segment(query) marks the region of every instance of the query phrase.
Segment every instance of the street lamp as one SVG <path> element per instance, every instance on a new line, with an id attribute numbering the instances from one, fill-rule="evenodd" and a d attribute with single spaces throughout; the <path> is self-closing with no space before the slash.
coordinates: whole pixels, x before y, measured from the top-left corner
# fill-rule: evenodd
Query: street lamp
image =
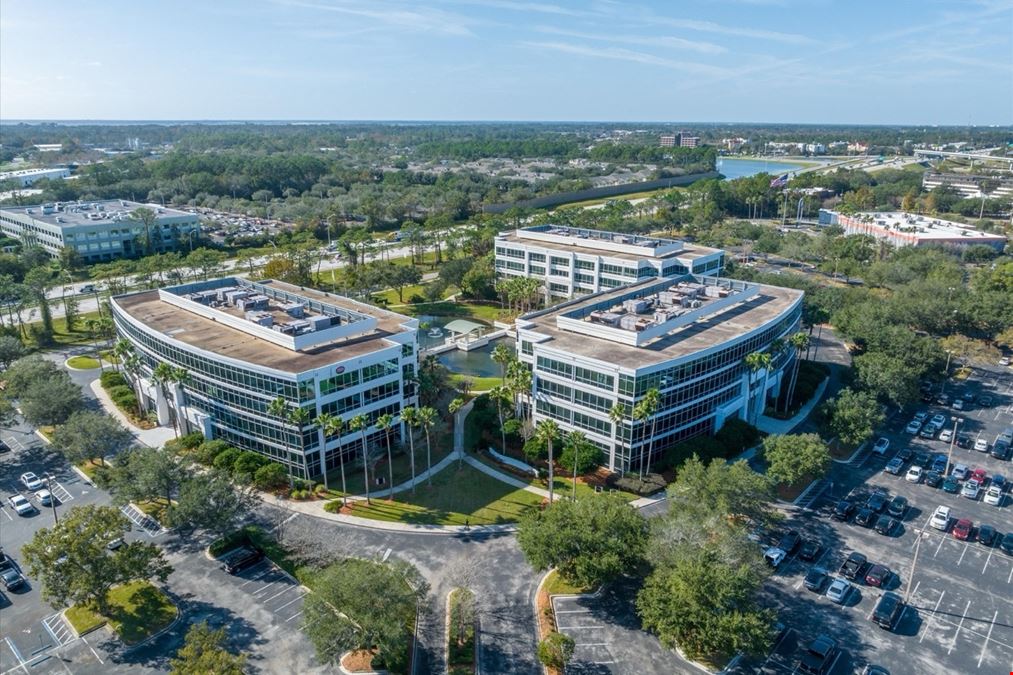
<path id="1" fill-rule="evenodd" d="M 50 495 L 50 503 L 53 511 L 54 519 L 54 524 L 58 526 L 58 517 L 56 501 L 55 495 L 53 494 L 52 489 L 51 483 L 53 479 L 52 474 L 46 473 L 46 485 Z"/>
<path id="2" fill-rule="evenodd" d="M 945 388 L 948 378 L 948 374 L 951 357 L 953 352 L 950 350 L 946 350 L 947 355 L 946 364 L 944 370 L 944 377 L 940 392 L 940 396 L 945 392 Z"/>
<path id="3" fill-rule="evenodd" d="M 963 418 L 954 415 L 951 419 L 954 423 L 953 432 L 949 446 L 948 459 L 948 470 L 952 463 L 952 454 L 957 435 L 958 426 L 964 422 Z"/>

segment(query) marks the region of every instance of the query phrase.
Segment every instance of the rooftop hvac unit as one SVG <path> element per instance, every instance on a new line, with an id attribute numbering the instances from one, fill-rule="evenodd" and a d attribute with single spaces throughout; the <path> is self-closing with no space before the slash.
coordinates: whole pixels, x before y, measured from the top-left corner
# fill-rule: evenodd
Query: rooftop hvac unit
<path id="1" fill-rule="evenodd" d="M 246 319 L 258 325 L 266 327 L 273 327 L 273 317 L 270 313 L 263 312 L 250 311 L 246 313 Z"/>
<path id="2" fill-rule="evenodd" d="M 324 330 L 332 326 L 331 317 L 323 315 L 314 315 L 307 318 L 306 321 L 310 324 L 312 331 L 319 331 Z"/>
<path id="3" fill-rule="evenodd" d="M 592 321 L 611 326 L 618 326 L 621 316 L 621 315 L 612 312 L 594 311 L 589 315 Z"/>
<path id="4" fill-rule="evenodd" d="M 630 313 L 639 314 L 646 312 L 652 303 L 645 299 L 638 299 L 634 298 L 623 301 L 622 305 L 623 309 Z"/>
<path id="5" fill-rule="evenodd" d="M 305 315 L 305 305 L 301 303 L 287 303 L 281 305 L 281 309 L 294 318 L 303 318 Z"/>

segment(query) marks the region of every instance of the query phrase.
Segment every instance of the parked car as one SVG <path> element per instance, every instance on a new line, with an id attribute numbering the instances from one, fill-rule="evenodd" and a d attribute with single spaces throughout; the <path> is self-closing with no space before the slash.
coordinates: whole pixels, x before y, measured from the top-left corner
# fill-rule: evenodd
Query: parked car
<path id="1" fill-rule="evenodd" d="M 772 567 L 776 569 L 784 560 L 788 554 L 785 551 L 777 547 L 770 547 L 764 551 L 764 560 Z"/>
<path id="2" fill-rule="evenodd" d="M 805 576 L 804 581 L 804 585 L 807 590 L 817 593 L 821 593 L 829 578 L 825 570 L 817 567 L 812 567 Z"/>
<path id="3" fill-rule="evenodd" d="M 851 502 L 847 500 L 840 500 L 835 506 L 831 516 L 835 520 L 846 522 L 855 510 L 855 505 Z"/>
<path id="4" fill-rule="evenodd" d="M 948 457 L 944 454 L 938 454 L 934 457 L 931 469 L 940 473 L 941 474 L 945 474 L 948 466 Z"/>
<path id="5" fill-rule="evenodd" d="M 970 472 L 969 468 L 965 465 L 959 463 L 954 465 L 951 474 L 953 477 L 959 480 L 963 480 L 967 478 Z"/>
<path id="6" fill-rule="evenodd" d="M 0 454 L 6 453 L 11 451 L 11 447 L 4 441 L 0 438 Z"/>
<path id="7" fill-rule="evenodd" d="M 938 440 L 942 442 L 950 442 L 953 438 L 953 432 L 951 428 L 945 428 L 939 433 Z"/>
<path id="8" fill-rule="evenodd" d="M 21 494 L 15 494 L 8 497 L 8 501 L 17 514 L 21 516 L 26 516 L 36 511 L 36 507 Z"/>
<path id="9" fill-rule="evenodd" d="M 930 519 L 930 525 L 937 530 L 944 531 L 948 528 L 951 516 L 950 508 L 941 504 L 936 509 Z"/>
<path id="10" fill-rule="evenodd" d="M 980 407 L 984 408 L 988 408 L 992 406 L 993 402 L 993 398 L 989 395 L 985 395 L 980 398 L 978 402 Z"/>
<path id="11" fill-rule="evenodd" d="M 933 415 L 930 421 L 934 425 L 940 428 L 946 423 L 946 416 L 942 414 L 938 413 Z"/>
<path id="12" fill-rule="evenodd" d="M 940 393 L 936 398 L 936 404 L 943 406 L 948 406 L 950 402 L 950 398 L 948 394 Z"/>
<path id="13" fill-rule="evenodd" d="M 798 555 L 799 558 L 805 561 L 813 561 L 818 557 L 821 549 L 820 543 L 814 539 L 808 539 L 803 542 Z"/>
<path id="14" fill-rule="evenodd" d="M 984 524 L 979 526 L 977 534 L 977 541 L 986 546 L 992 546 L 998 535 L 998 533 L 994 527 L 990 525 Z"/>
<path id="15" fill-rule="evenodd" d="M 952 494 L 957 494 L 960 490 L 960 483 L 957 479 L 952 476 L 949 476 L 943 481 L 942 488 L 945 492 Z"/>
<path id="16" fill-rule="evenodd" d="M 913 466 L 908 469 L 905 475 L 905 479 L 910 482 L 915 483 L 921 482 L 923 475 L 923 469 L 919 466 Z"/>
<path id="17" fill-rule="evenodd" d="M 990 454 L 994 457 L 1001 460 L 1010 460 L 1011 448 L 1009 444 L 997 441 L 993 446 Z"/>
<path id="18" fill-rule="evenodd" d="M 1009 555 L 1013 555 L 1013 532 L 1008 532 L 1002 539 L 1000 543 L 1000 547 L 1003 552 Z"/>
<path id="19" fill-rule="evenodd" d="M 825 634 L 821 634 L 806 646 L 803 652 L 797 668 L 798 672 L 814 675 L 825 675 L 835 661 L 838 653 L 837 641 Z"/>
<path id="20" fill-rule="evenodd" d="M 965 410 L 965 401 L 961 398 L 955 398 L 951 404 L 953 409 L 956 410 L 961 411 Z"/>
<path id="21" fill-rule="evenodd" d="M 868 561 L 865 555 L 857 552 L 852 552 L 842 564 L 840 571 L 841 575 L 850 580 L 858 578 L 865 569 Z"/>
<path id="22" fill-rule="evenodd" d="M 855 516 L 854 523 L 857 525 L 864 527 L 868 527 L 873 524 L 877 517 L 876 512 L 867 507 L 862 507 Z"/>
<path id="23" fill-rule="evenodd" d="M 236 574 L 242 570 L 259 562 L 264 556 L 263 552 L 252 546 L 244 546 L 229 554 L 222 562 L 222 567 L 228 574 Z"/>
<path id="24" fill-rule="evenodd" d="M 973 522 L 968 519 L 958 519 L 954 525 L 952 533 L 955 538 L 959 540 L 967 540 L 970 536 L 973 529 Z"/>
<path id="25" fill-rule="evenodd" d="M 1001 490 L 1005 489 L 1007 482 L 1005 478 L 1002 474 L 993 474 L 991 481 L 991 485 L 997 487 Z"/>
<path id="26" fill-rule="evenodd" d="M 891 516 L 903 520 L 908 508 L 908 498 L 897 494 L 891 501 L 887 509 L 887 513 Z"/>
<path id="27" fill-rule="evenodd" d="M 989 444 L 986 438 L 980 437 L 975 440 L 974 445 L 974 450 L 981 452 L 987 452 L 989 449 Z"/>
<path id="28" fill-rule="evenodd" d="M 898 524 L 898 521 L 892 517 L 887 515 L 882 515 L 877 519 L 874 530 L 878 533 L 885 536 L 890 536 L 896 528 Z"/>
<path id="29" fill-rule="evenodd" d="M 993 485 L 986 490 L 983 499 L 984 503 L 995 506 L 1001 506 L 1003 499 L 1003 493 L 997 486 Z"/>
<path id="30" fill-rule="evenodd" d="M 881 490 L 876 489 L 869 497 L 866 503 L 866 507 L 878 513 L 882 511 L 885 507 L 887 503 L 887 494 Z"/>
<path id="31" fill-rule="evenodd" d="M 888 630 L 892 630 L 898 619 L 903 612 L 904 606 L 902 598 L 897 594 L 890 592 L 886 592 L 880 598 L 873 612 L 872 621 L 882 628 Z"/>
<path id="32" fill-rule="evenodd" d="M 998 365 L 1007 367 L 1010 366 L 1011 361 L 1010 357 L 1009 357 L 1004 356 L 999 359 Z"/>
<path id="33" fill-rule="evenodd" d="M 961 491 L 962 496 L 969 499 L 976 500 L 980 491 L 980 485 L 975 479 L 970 479 L 965 482 Z"/>
<path id="34" fill-rule="evenodd" d="M 844 604 L 851 593 L 852 589 L 852 585 L 844 579 L 839 578 L 835 578 L 827 589 L 826 594 L 827 598 L 836 604 Z"/>
<path id="35" fill-rule="evenodd" d="M 12 565 L 4 569 L 0 574 L 0 580 L 3 584 L 5 589 L 9 591 L 21 588 L 27 585 L 27 581 L 18 569 Z"/>
<path id="36" fill-rule="evenodd" d="M 912 462 L 913 464 L 923 468 L 930 468 L 933 457 L 930 453 L 923 451 L 916 451 Z"/>
<path id="37" fill-rule="evenodd" d="M 884 565 L 879 565 L 878 564 L 870 567 L 865 577 L 865 582 L 869 585 L 875 587 L 882 587 L 889 580 L 892 575 L 892 573 L 890 569 Z"/>
<path id="38" fill-rule="evenodd" d="M 923 425 L 928 417 L 928 413 L 925 411 L 919 411 L 914 414 L 913 420 L 918 422 Z"/>
<path id="39" fill-rule="evenodd" d="M 895 457 L 900 459 L 903 462 L 907 462 L 912 459 L 914 453 L 912 449 L 908 447 L 901 448 L 896 454 Z"/>
<path id="40" fill-rule="evenodd" d="M 120 537 L 117 537 L 109 542 L 106 546 L 107 549 L 111 551 L 115 551 L 123 547 L 126 543 L 124 539 Z"/>
<path id="41" fill-rule="evenodd" d="M 47 507 L 52 505 L 54 498 L 50 491 L 45 489 L 43 489 L 36 492 L 35 495 L 36 498 L 42 506 Z"/>
<path id="42" fill-rule="evenodd" d="M 884 471 L 893 475 L 899 475 L 903 469 L 904 463 L 900 458 L 894 457 L 886 464 Z"/>
<path id="43" fill-rule="evenodd" d="M 40 479 L 32 472 L 25 472 L 20 477 L 20 481 L 26 489 L 33 492 L 44 487 L 44 482 Z"/>
<path id="44" fill-rule="evenodd" d="M 929 471 L 926 472 L 924 481 L 926 485 L 930 487 L 937 488 L 941 485 L 943 478 L 939 471 Z"/>
<path id="45" fill-rule="evenodd" d="M 963 449 L 969 449 L 972 443 L 969 435 L 963 434 L 959 434 L 957 437 L 956 445 Z"/>
<path id="46" fill-rule="evenodd" d="M 885 454 L 890 445 L 890 440 L 884 437 L 879 437 L 875 442 L 872 449 L 874 453 L 881 455 Z"/>
<path id="47" fill-rule="evenodd" d="M 916 434 L 920 431 L 922 427 L 922 423 L 917 420 L 911 420 L 905 428 L 905 432 L 909 434 Z"/>
<path id="48" fill-rule="evenodd" d="M 794 530 L 790 530 L 782 535 L 777 543 L 777 547 L 783 550 L 788 554 L 792 553 L 798 548 L 801 543 L 801 537 L 798 531 Z"/>
<path id="49" fill-rule="evenodd" d="M 923 438 L 930 439 L 934 438 L 936 434 L 939 430 L 939 427 L 932 423 L 928 423 L 923 427 L 919 433 L 919 436 Z"/>
<path id="50" fill-rule="evenodd" d="M 973 392 L 969 390 L 965 390 L 965 391 L 961 393 L 960 397 L 964 402 L 965 404 L 969 404 L 974 402 L 976 396 Z"/>
<path id="51" fill-rule="evenodd" d="M 984 468 L 975 468 L 970 474 L 970 478 L 978 482 L 979 486 L 984 487 L 988 481 L 988 475 Z"/>

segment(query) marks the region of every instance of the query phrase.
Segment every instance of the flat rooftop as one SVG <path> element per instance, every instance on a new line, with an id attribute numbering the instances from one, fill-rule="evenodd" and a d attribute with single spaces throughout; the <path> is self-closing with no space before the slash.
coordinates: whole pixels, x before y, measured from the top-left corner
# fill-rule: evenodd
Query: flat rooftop
<path id="1" fill-rule="evenodd" d="M 668 251 L 663 250 L 657 255 L 648 255 L 644 252 L 630 252 L 621 250 L 609 239 L 598 239 L 592 240 L 576 236 L 560 236 L 548 241 L 542 238 L 534 239 L 524 234 L 524 229 L 497 234 L 497 240 L 506 243 L 543 248 L 547 250 L 596 256 L 605 256 L 635 262 L 648 258 L 654 258 L 662 260 L 671 259 L 691 260 L 721 252 L 722 250 L 679 241 L 659 239 L 637 235 L 620 235 L 604 231 L 602 234 L 626 237 L 678 243 L 678 247 Z"/>
<path id="2" fill-rule="evenodd" d="M 980 231 L 971 226 L 930 216 L 901 212 L 867 212 L 848 216 L 840 214 L 839 218 L 848 218 L 862 224 L 864 219 L 868 225 L 874 225 L 882 229 L 906 233 L 923 240 L 963 238 L 967 239 L 1004 240 L 1003 235 Z"/>
<path id="3" fill-rule="evenodd" d="M 27 216 L 35 220 L 64 228 L 112 223 L 130 219 L 133 212 L 139 208 L 147 208 L 154 212 L 159 219 L 180 219 L 193 220 L 195 216 L 187 212 L 154 204 L 147 204 L 124 200 L 100 200 L 84 202 L 60 202 L 27 206 L 9 207 L 0 208 L 5 213 Z"/>
<path id="4" fill-rule="evenodd" d="M 703 277 L 686 276 L 662 281 L 651 280 L 584 297 L 541 312 L 527 315 L 517 320 L 522 328 L 552 338 L 540 344 L 576 355 L 611 363 L 623 368 L 636 369 L 687 356 L 745 335 L 777 319 L 799 301 L 804 292 L 798 290 L 757 284 L 745 284 L 742 291 L 728 298 L 733 302 L 717 304 L 714 312 L 700 314 L 691 323 L 679 323 L 659 336 L 639 346 L 568 329 L 566 325 L 576 316 L 590 318 L 591 313 L 604 305 L 620 306 L 625 298 L 654 296 L 664 284 L 674 285 L 679 282 L 701 282 Z"/>
<path id="5" fill-rule="evenodd" d="M 113 300 L 124 312 L 150 329 L 173 339 L 214 354 L 289 373 L 299 373 L 348 359 L 366 355 L 392 345 L 384 338 L 414 330 L 410 325 L 414 319 L 336 295 L 302 288 L 272 279 L 261 284 L 305 299 L 369 318 L 373 326 L 370 333 L 324 343 L 305 350 L 297 351 L 275 343 L 246 330 L 235 328 L 164 299 L 159 290 L 116 296 Z M 232 308 L 224 313 L 238 320 Z"/>

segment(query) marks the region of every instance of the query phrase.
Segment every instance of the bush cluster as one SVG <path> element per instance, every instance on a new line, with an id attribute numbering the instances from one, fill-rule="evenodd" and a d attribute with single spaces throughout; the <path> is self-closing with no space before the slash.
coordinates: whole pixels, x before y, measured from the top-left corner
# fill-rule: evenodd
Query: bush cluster
<path id="1" fill-rule="evenodd" d="M 227 473 L 239 482 L 250 483 L 257 489 L 267 491 L 285 488 L 289 483 L 288 473 L 284 466 L 256 452 L 240 450 L 221 440 L 202 441 L 193 449 L 195 459 L 202 464 L 213 467 Z M 314 483 L 297 480 L 297 488 L 308 491 L 313 489 Z M 300 486 L 298 483 L 307 483 Z"/>

